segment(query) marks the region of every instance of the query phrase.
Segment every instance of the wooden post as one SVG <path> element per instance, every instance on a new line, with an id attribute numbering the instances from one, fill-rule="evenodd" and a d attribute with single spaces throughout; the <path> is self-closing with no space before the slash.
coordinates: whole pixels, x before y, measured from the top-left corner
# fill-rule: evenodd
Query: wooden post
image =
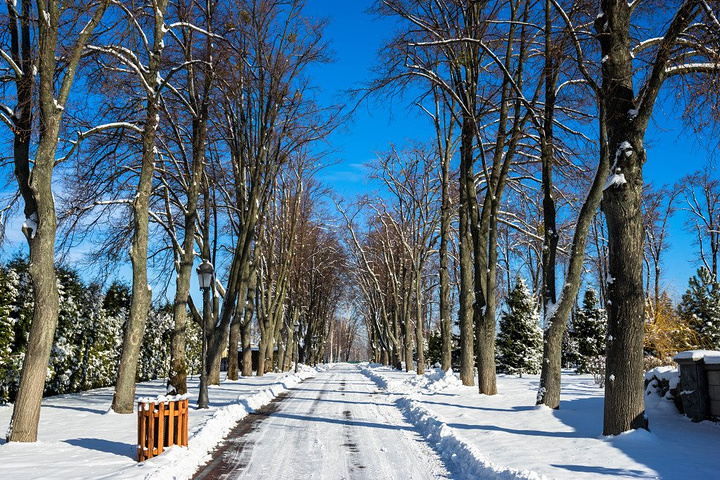
<path id="1" fill-rule="evenodd" d="M 158 424 L 157 433 L 157 455 L 161 454 L 163 451 L 163 446 L 165 442 L 164 436 L 165 416 L 165 403 L 161 401 L 158 403 L 157 418 L 157 426 Z"/>
<path id="2" fill-rule="evenodd" d="M 175 427 L 174 429 L 176 411 L 175 407 L 178 402 L 170 401 L 168 404 L 168 425 L 167 423 L 168 428 L 167 433 L 168 442 L 170 445 L 179 444 L 175 440 Z"/>

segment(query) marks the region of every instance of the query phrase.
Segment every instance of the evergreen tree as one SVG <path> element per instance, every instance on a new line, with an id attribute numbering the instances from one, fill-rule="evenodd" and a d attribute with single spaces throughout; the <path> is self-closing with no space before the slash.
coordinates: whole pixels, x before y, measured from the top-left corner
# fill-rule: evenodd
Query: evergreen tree
<path id="1" fill-rule="evenodd" d="M 596 357 L 605 355 L 605 349 L 607 330 L 607 316 L 605 310 L 598 307 L 599 300 L 597 292 L 594 289 L 590 288 L 585 291 L 582 306 L 577 313 L 574 319 L 573 332 L 573 336 L 577 344 L 579 357 L 578 362 L 578 372 L 583 373 L 588 373 L 589 363 Z"/>
<path id="2" fill-rule="evenodd" d="M 442 359 L 442 338 L 441 331 L 438 329 L 432 332 L 431 332 L 427 342 L 427 348 L 425 357 L 431 365 L 440 364 Z M 459 344 L 459 335 L 453 333 L 451 336 L 451 351 L 455 350 Z"/>
<path id="3" fill-rule="evenodd" d="M 536 307 L 536 302 L 522 278 L 518 276 L 516 280 L 516 284 L 507 299 L 507 310 L 501 314 L 500 329 L 497 340 L 498 364 L 501 371 L 522 376 L 523 373 L 536 374 L 540 372 L 542 352 L 542 333 L 539 326 L 539 314 Z"/>
<path id="4" fill-rule="evenodd" d="M 678 307 L 678 312 L 683 319 L 687 321 L 699 336 L 701 341 L 707 348 L 720 349 L 720 286 L 709 270 L 705 268 L 700 268 L 696 275 L 689 280 L 689 286 Z"/>
<path id="5" fill-rule="evenodd" d="M 15 340 L 15 325 L 16 321 L 12 314 L 13 312 L 14 296 L 17 292 L 11 287 L 12 283 L 7 270 L 4 268 L 0 268 L 0 404 L 7 402 L 10 394 L 7 378 L 14 377 L 13 354 L 13 348 Z"/>
<path id="6" fill-rule="evenodd" d="M 435 330 L 430 333 L 428 340 L 428 348 L 425 354 L 426 360 L 432 365 L 440 363 L 442 356 L 442 338 L 440 330 Z"/>
<path id="7" fill-rule="evenodd" d="M 580 357 L 577 341 L 573 333 L 572 327 L 570 327 L 563 333 L 561 360 L 563 368 L 572 368 L 577 367 Z"/>
<path id="8" fill-rule="evenodd" d="M 147 321 L 146 332 L 143 338 L 137 374 L 137 381 L 143 381 L 158 378 L 166 377 L 169 371 L 170 361 L 171 340 L 173 323 L 172 310 L 169 305 L 159 310 L 152 308 L 150 309 Z"/>
<path id="9" fill-rule="evenodd" d="M 9 308 L 8 314 L 10 318 L 5 322 L 11 325 L 13 330 L 9 353 L 2 361 L 0 368 L 0 399 L 13 401 L 19 387 L 20 373 L 24 358 L 33 310 L 32 287 L 28 271 L 27 261 L 21 257 L 16 257 L 7 264 L 4 269 L 5 274 L 0 287 L 5 293 Z"/>

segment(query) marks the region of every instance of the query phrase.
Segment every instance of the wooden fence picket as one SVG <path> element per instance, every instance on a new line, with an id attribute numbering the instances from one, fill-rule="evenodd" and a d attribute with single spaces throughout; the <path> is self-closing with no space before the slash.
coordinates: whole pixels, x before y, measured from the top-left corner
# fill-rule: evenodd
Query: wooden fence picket
<path id="1" fill-rule="evenodd" d="M 188 398 L 183 398 L 176 400 L 158 398 L 157 401 L 138 401 L 138 440 L 137 455 L 139 463 L 162 453 L 166 447 L 173 445 L 188 446 Z"/>

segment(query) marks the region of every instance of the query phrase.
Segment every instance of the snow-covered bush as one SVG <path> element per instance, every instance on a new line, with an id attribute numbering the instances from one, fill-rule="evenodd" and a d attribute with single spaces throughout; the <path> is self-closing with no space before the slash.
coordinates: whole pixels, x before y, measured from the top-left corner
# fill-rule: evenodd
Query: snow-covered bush
<path id="1" fill-rule="evenodd" d="M 605 355 L 596 355 L 598 356 L 591 357 L 587 359 L 586 368 L 587 368 L 586 373 L 592 374 L 595 382 L 600 388 L 604 388 L 605 381 L 606 359 Z"/>
<path id="2" fill-rule="evenodd" d="M 45 395 L 77 392 L 114 384 L 130 305 L 130 289 L 122 284 L 112 284 L 105 293 L 100 286 L 95 284 L 85 285 L 74 270 L 62 266 L 57 268 L 57 280 L 60 304 L 59 317 L 50 359 L 45 387 Z M 0 403 L 13 400 L 17 391 L 33 309 L 33 292 L 27 269 L 27 260 L 15 258 L 5 266 L 0 266 Z M 168 371 L 172 330 L 172 313 L 166 308 L 158 311 L 153 308 L 149 314 L 147 334 L 144 339 L 137 376 L 144 380 L 167 376 Z M 194 372 L 198 370 L 200 344 L 199 327 L 190 321 L 187 334 L 188 365 Z"/>

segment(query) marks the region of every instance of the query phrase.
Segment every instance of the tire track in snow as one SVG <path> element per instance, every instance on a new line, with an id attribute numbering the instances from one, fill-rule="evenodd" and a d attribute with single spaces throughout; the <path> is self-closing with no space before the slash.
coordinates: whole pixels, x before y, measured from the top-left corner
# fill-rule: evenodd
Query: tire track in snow
<path id="1" fill-rule="evenodd" d="M 249 414 L 241 420 L 237 424 L 230 432 L 223 443 L 215 450 L 212 460 L 195 475 L 194 480 L 217 480 L 231 478 L 235 476 L 247 466 L 247 462 L 242 460 L 243 456 L 247 459 L 247 454 L 252 451 L 253 442 L 247 439 L 247 434 L 259 428 L 261 423 L 279 408 L 279 404 L 288 396 L 287 392 L 279 395 L 268 404 Z"/>

